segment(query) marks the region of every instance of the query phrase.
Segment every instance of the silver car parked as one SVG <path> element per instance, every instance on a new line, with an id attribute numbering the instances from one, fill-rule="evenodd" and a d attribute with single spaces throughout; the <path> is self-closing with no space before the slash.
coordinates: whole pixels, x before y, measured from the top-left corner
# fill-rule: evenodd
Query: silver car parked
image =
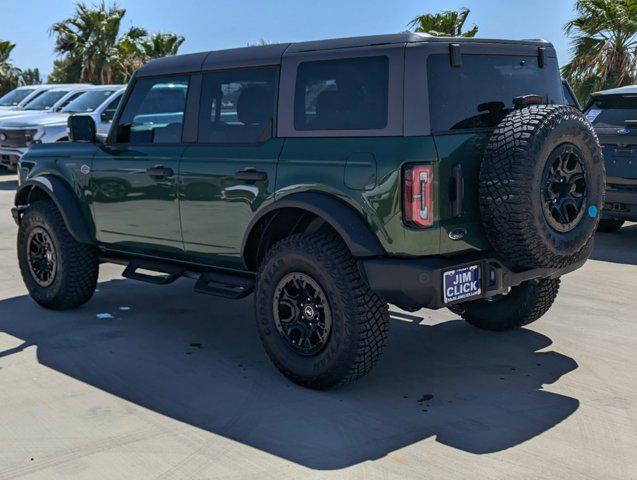
<path id="1" fill-rule="evenodd" d="M 78 85 L 58 86 L 47 90 L 35 98 L 19 109 L 0 111 L 0 121 L 11 119 L 28 115 L 33 115 L 34 113 L 57 112 L 82 94 L 95 87 L 89 84 L 76 84 Z"/>
<path id="2" fill-rule="evenodd" d="M 68 141 L 67 122 L 70 115 L 79 113 L 92 116 L 95 121 L 98 134 L 106 134 L 110 128 L 111 123 L 125 89 L 124 85 L 107 85 L 93 87 L 70 102 L 58 112 L 47 112 L 2 120 L 0 120 L 0 164 L 6 167 L 15 169 L 20 159 L 30 146 L 37 143 L 48 143 L 62 141 Z"/>
<path id="3" fill-rule="evenodd" d="M 0 98 L 0 117 L 13 114 L 17 111 L 23 110 L 27 105 L 49 90 L 65 87 L 77 87 L 84 84 L 46 84 L 40 85 L 21 86 L 9 92 Z"/>

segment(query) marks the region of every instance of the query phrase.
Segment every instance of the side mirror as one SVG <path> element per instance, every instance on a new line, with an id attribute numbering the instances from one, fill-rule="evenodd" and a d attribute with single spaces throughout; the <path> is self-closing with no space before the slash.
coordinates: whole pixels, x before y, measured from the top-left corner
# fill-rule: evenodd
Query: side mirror
<path id="1" fill-rule="evenodd" d="M 96 143 L 96 127 L 94 119 L 90 116 L 86 115 L 71 115 L 68 119 L 69 139 L 74 142 Z"/>

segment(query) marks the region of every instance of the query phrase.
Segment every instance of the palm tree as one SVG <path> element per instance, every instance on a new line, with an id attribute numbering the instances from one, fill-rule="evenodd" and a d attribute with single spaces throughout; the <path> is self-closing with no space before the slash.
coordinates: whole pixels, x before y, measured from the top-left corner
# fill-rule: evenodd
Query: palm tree
<path id="1" fill-rule="evenodd" d="M 55 82 L 78 76 L 77 81 L 102 84 L 127 81 L 133 71 L 151 58 L 176 54 L 185 38 L 171 33 L 160 33 L 149 36 L 146 29 L 134 26 L 120 36 L 120 29 L 126 10 L 118 7 L 116 3 L 109 6 L 103 1 L 91 7 L 81 2 L 76 5 L 76 11 L 72 17 L 54 24 L 49 31 L 56 36 L 55 50 L 62 58 L 56 61 L 54 71 L 51 76 Z"/>
<path id="2" fill-rule="evenodd" d="M 75 14 L 70 18 L 54 24 L 51 28 L 51 33 L 56 35 L 55 52 L 61 55 L 66 55 L 71 59 L 81 62 L 80 82 L 111 83 L 114 70 L 118 63 L 118 36 L 122 19 L 125 13 L 125 9 L 119 8 L 114 4 L 108 8 L 103 1 L 94 8 L 89 7 L 83 3 L 77 3 Z"/>
<path id="3" fill-rule="evenodd" d="M 8 91 L 13 89 L 22 83 L 21 70 L 13 65 L 10 58 L 12 52 L 16 45 L 8 41 L 0 40 L 0 96 Z"/>
<path id="4" fill-rule="evenodd" d="M 445 11 L 440 13 L 420 15 L 416 17 L 408 24 L 408 28 L 412 28 L 417 32 L 427 33 L 434 36 L 473 37 L 478 33 L 478 27 L 474 24 L 470 30 L 463 32 L 463 27 L 471 10 L 462 7 L 459 11 Z"/>
<path id="5" fill-rule="evenodd" d="M 173 55 L 177 54 L 180 47 L 186 39 L 184 37 L 171 33 L 154 33 L 149 38 L 142 40 L 141 44 L 145 54 L 149 59 Z"/>
<path id="6" fill-rule="evenodd" d="M 573 55 L 571 62 L 563 67 L 562 74 L 574 87 L 579 98 L 587 98 L 593 91 L 630 84 L 635 80 L 637 61 L 637 0 L 577 0 L 575 7 L 578 15 L 564 26 L 565 33 L 571 38 L 571 48 Z"/>

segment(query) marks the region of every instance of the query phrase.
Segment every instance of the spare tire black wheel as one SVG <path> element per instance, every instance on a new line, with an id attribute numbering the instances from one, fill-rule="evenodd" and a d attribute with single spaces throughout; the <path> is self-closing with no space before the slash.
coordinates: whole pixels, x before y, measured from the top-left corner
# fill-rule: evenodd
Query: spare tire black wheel
<path id="1" fill-rule="evenodd" d="M 494 131 L 486 149 L 480 172 L 480 206 L 483 224 L 490 242 L 497 253 L 509 266 L 522 268 L 563 267 L 583 257 L 587 252 L 597 227 L 604 199 L 605 172 L 599 141 L 590 123 L 580 111 L 570 106 L 552 105 L 548 106 L 533 106 L 514 111 L 506 116 Z"/>

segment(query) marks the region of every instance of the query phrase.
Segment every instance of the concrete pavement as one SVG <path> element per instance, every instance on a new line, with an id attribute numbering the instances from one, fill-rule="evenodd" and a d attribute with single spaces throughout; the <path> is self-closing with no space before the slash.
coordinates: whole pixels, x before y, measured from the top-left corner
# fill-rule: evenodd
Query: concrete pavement
<path id="1" fill-rule="evenodd" d="M 565 277 L 556 304 L 546 316 L 528 328 L 508 333 L 489 333 L 470 327 L 447 310 L 408 313 L 393 309 L 389 344 L 383 360 L 367 378 L 346 388 L 317 393 L 291 384 L 276 371 L 261 348 L 254 324 L 251 298 L 234 302 L 194 293 L 189 279 L 165 288 L 121 279 L 121 267 L 103 266 L 98 291 L 90 304 L 71 312 L 51 312 L 38 307 L 27 295 L 18 271 L 15 253 L 16 227 L 8 213 L 16 185 L 15 176 L 1 175 L 0 186 L 0 479 L 53 479 L 364 478 L 637 479 L 637 302 L 637 224 L 626 227 L 616 234 L 599 234 L 593 258 L 584 268 Z"/>

